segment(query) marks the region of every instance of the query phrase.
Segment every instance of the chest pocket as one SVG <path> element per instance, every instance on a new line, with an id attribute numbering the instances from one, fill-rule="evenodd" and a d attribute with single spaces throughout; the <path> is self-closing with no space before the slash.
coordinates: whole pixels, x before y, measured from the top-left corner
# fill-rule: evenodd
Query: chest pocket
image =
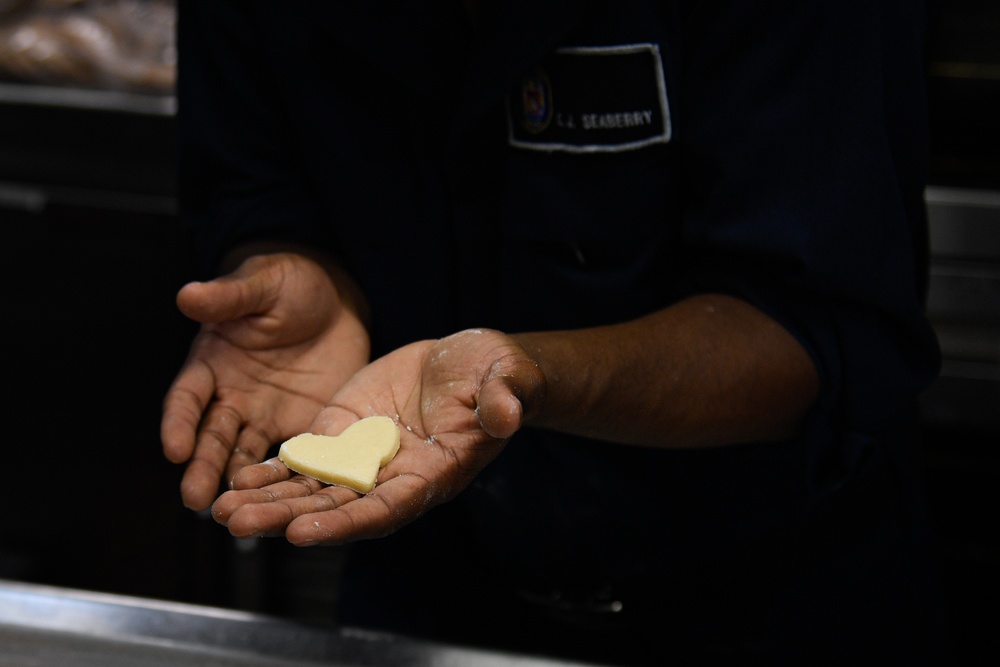
<path id="1" fill-rule="evenodd" d="M 506 231 L 523 241 L 531 240 L 592 246 L 595 251 L 619 254 L 631 240 L 641 245 L 670 234 L 679 216 L 677 153 L 672 143 L 673 129 L 663 58 L 658 43 L 641 42 L 600 46 L 574 46 L 558 48 L 528 73 L 507 97 L 507 155 L 505 181 L 507 209 L 504 213 Z M 614 240 L 616 249 L 605 245 Z"/>
<path id="2" fill-rule="evenodd" d="M 511 276 L 504 292 L 513 295 L 508 311 L 511 328 L 585 326 L 627 319 L 667 304 L 672 276 L 680 267 L 680 223 L 682 206 L 675 126 L 670 107 L 669 73 L 654 22 L 631 17 L 614 26 L 597 20 L 572 43 L 549 54 L 510 91 L 507 100 L 507 138 L 502 219 L 506 263 L 531 269 Z"/>
<path id="3" fill-rule="evenodd" d="M 658 44 L 641 43 L 611 46 L 560 47 L 524 78 L 518 90 L 508 97 L 508 125 L 510 146 L 544 152 L 597 153 L 628 151 L 655 144 L 669 142 L 672 130 L 663 66 Z"/>

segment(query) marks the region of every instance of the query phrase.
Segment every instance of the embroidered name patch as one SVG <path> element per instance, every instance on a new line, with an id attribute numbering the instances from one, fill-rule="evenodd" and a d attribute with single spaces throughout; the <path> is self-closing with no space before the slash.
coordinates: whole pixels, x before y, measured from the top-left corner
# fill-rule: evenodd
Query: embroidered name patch
<path id="1" fill-rule="evenodd" d="M 561 47 L 524 78 L 518 91 L 508 98 L 509 144 L 520 148 L 543 151 L 594 152 L 612 152 L 634 149 L 671 140 L 671 124 L 661 57 L 657 44 L 635 44 L 607 47 Z"/>

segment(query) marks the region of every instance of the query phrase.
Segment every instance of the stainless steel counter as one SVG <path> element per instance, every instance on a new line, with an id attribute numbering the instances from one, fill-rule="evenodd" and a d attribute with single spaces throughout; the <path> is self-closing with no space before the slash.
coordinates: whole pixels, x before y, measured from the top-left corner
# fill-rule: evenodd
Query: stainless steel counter
<path id="1" fill-rule="evenodd" d="M 323 665 L 330 667 L 502 667 L 567 667 L 582 664 L 417 641 L 407 638 L 352 629 L 329 630 L 297 624 L 275 618 L 231 610 L 34 585 L 0 580 L 0 665 L 7 667 L 169 667 L 174 666 L 251 667 L 255 666 L 300 667 Z"/>

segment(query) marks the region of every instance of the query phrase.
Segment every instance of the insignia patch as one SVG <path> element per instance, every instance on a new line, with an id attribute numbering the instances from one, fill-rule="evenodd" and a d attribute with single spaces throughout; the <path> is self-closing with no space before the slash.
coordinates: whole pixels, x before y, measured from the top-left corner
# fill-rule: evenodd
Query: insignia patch
<path id="1" fill-rule="evenodd" d="M 552 115 L 551 87 L 547 76 L 542 68 L 537 68 L 533 73 L 524 79 L 521 88 L 521 109 L 520 120 L 522 128 L 531 135 L 542 133 L 549 125 Z"/>
<path id="2" fill-rule="evenodd" d="M 635 44 L 609 47 L 571 47 L 559 49 L 523 79 L 517 93 L 508 97 L 509 144 L 519 148 L 544 151 L 591 152 L 612 152 L 634 149 L 671 140 L 671 125 L 662 62 L 657 44 Z"/>

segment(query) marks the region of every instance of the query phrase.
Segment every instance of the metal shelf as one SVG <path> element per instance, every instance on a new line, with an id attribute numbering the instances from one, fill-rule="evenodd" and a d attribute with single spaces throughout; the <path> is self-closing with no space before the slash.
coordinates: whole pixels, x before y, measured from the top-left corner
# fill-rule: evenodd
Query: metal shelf
<path id="1" fill-rule="evenodd" d="M 176 98 L 172 95 L 158 95 L 109 90 L 71 88 L 9 82 L 0 84 L 0 104 L 94 110 L 115 113 L 160 116 L 173 116 L 176 112 Z"/>
<path id="2" fill-rule="evenodd" d="M 175 208 L 176 174 L 174 127 L 176 100 L 173 95 L 151 95 L 109 90 L 96 90 L 0 82 L 0 126 L 17 129 L 0 134 L 0 207 L 35 213 L 54 207 L 121 210 L 172 215 Z"/>

